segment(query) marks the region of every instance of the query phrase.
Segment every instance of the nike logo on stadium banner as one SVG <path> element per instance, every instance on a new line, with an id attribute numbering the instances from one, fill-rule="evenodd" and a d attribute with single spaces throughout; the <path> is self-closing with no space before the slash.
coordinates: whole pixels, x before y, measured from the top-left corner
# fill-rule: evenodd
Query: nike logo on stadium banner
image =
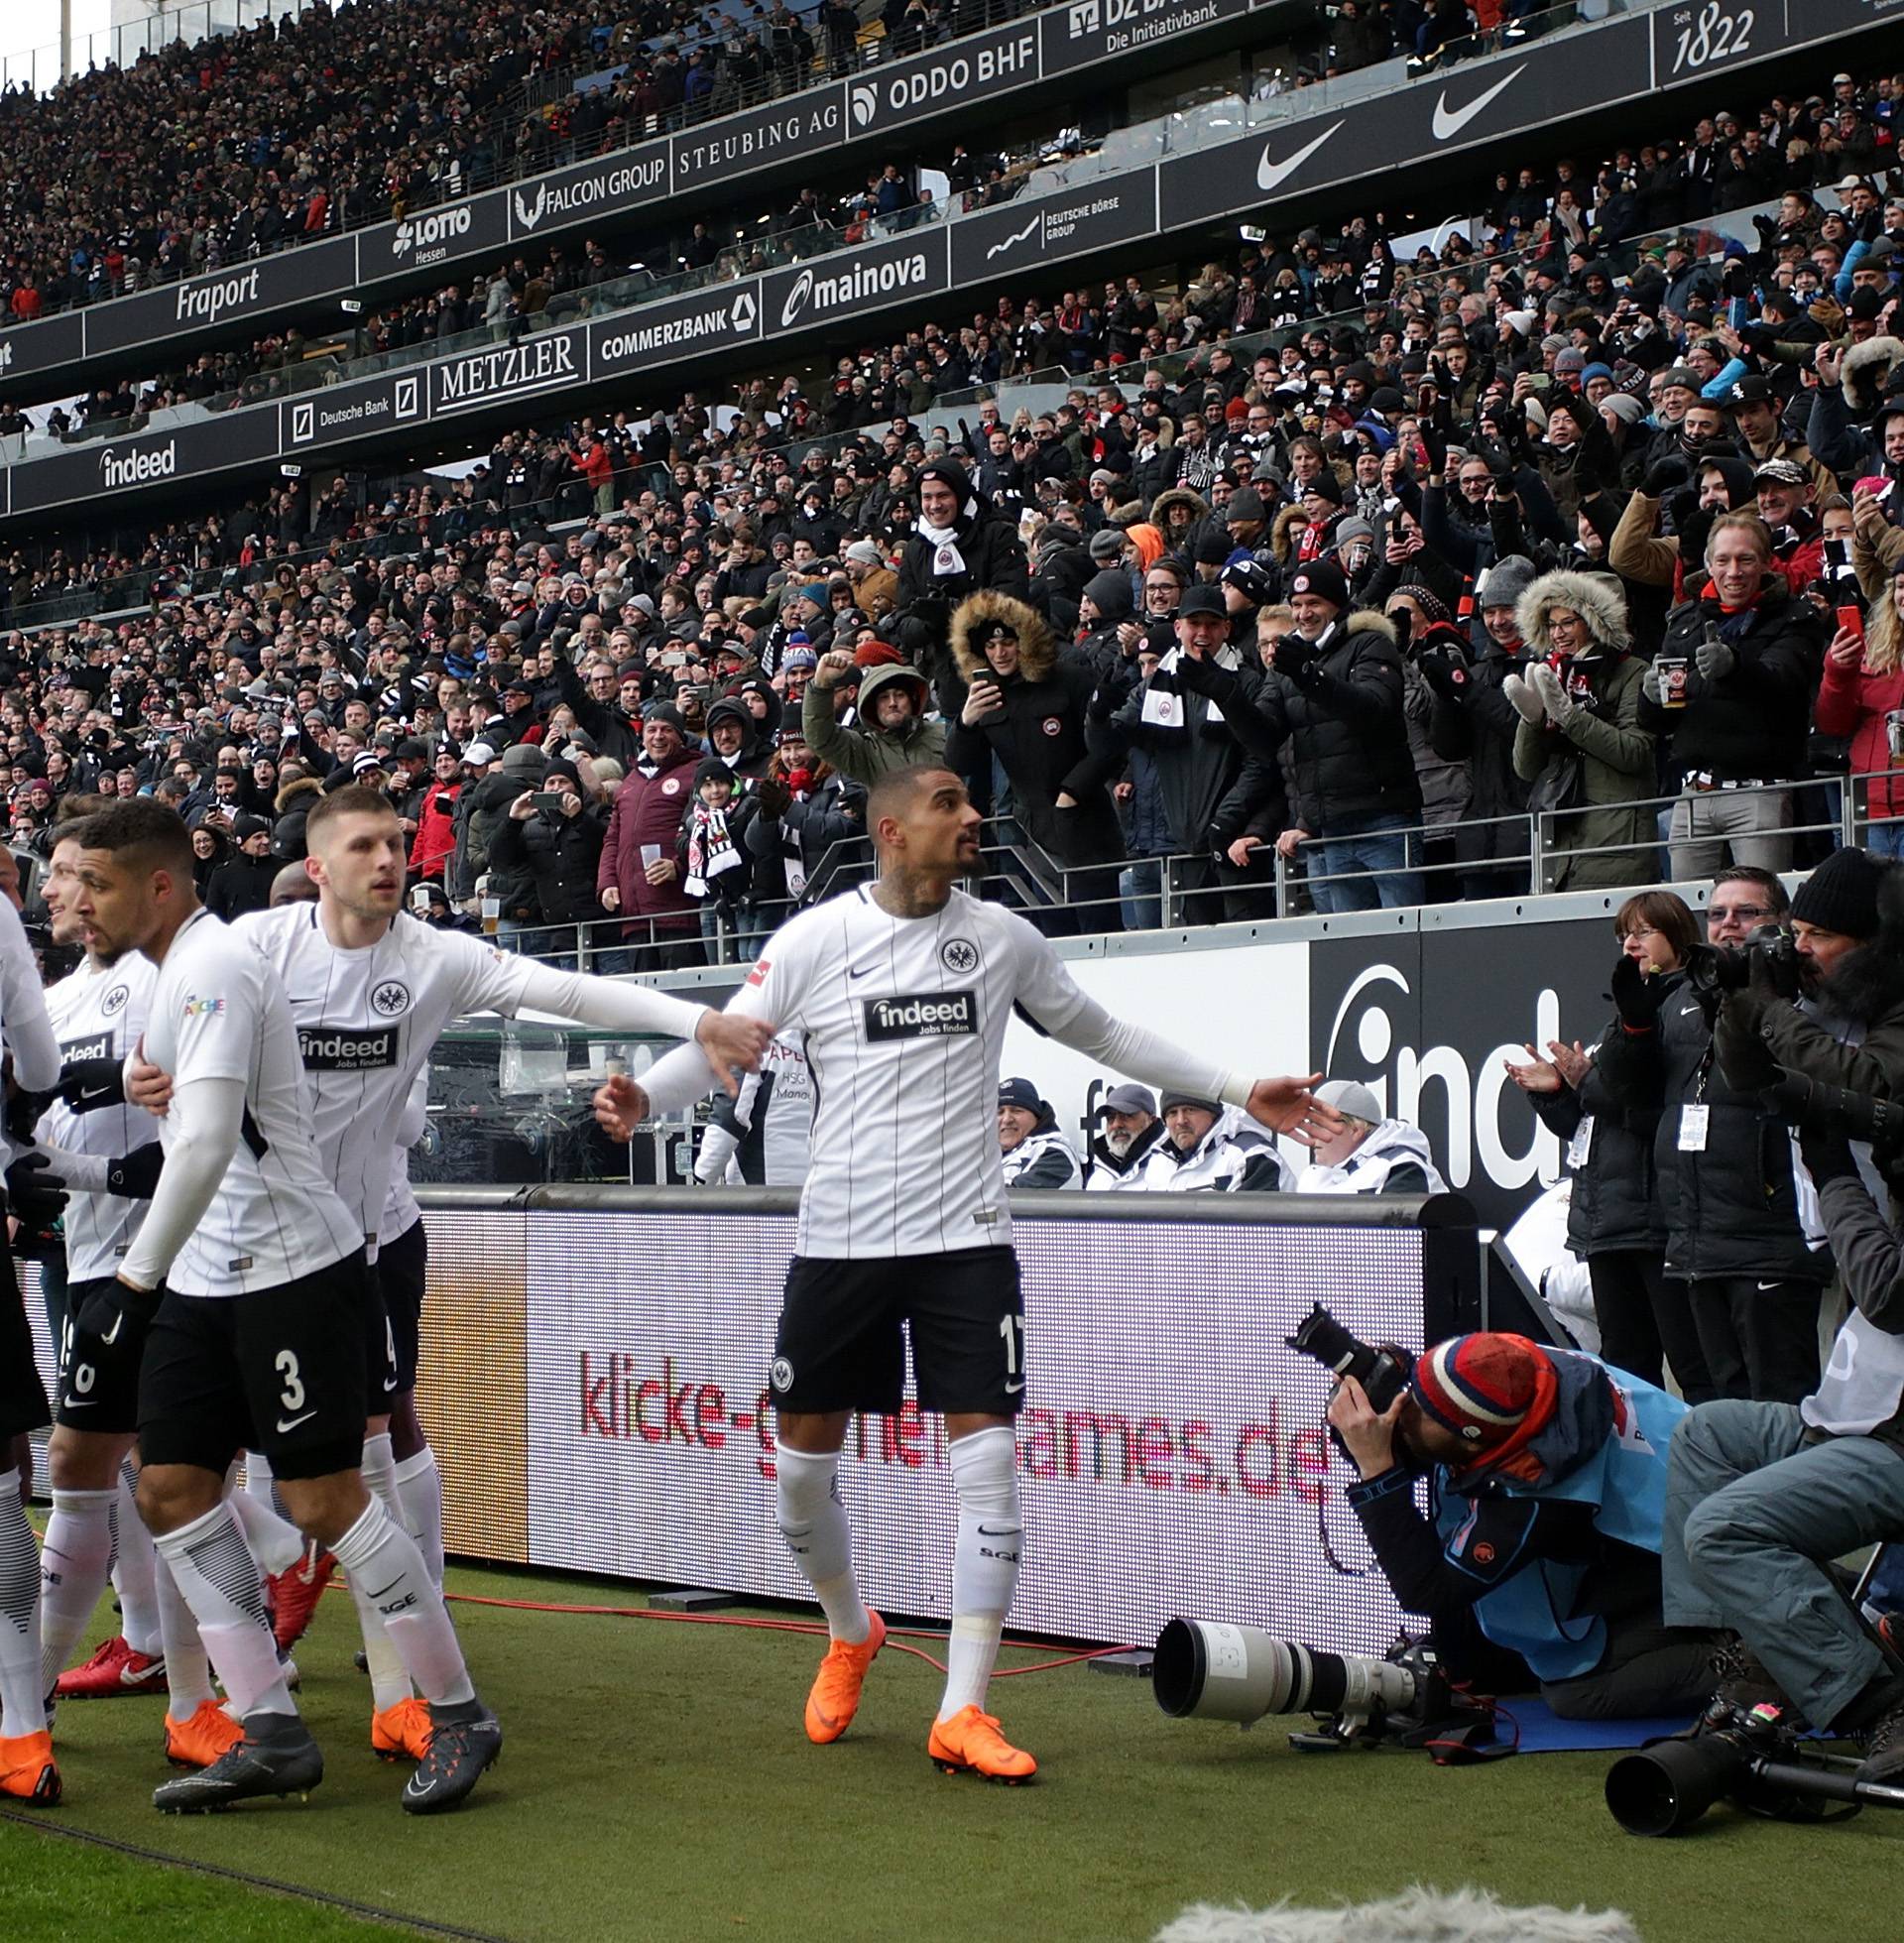
<path id="1" fill-rule="evenodd" d="M 277 1432 L 281 1435 L 288 1434 L 296 1428 L 316 1415 L 317 1411 L 313 1409 L 289 1420 L 281 1418 L 277 1421 Z"/>
<path id="2" fill-rule="evenodd" d="M 1518 78 L 1525 70 L 1525 62 L 1466 106 L 1452 112 L 1447 109 L 1445 88 L 1437 100 L 1432 119 L 1433 134 L 1437 141 L 1446 141 L 1460 131 Z"/>
<path id="3" fill-rule="evenodd" d="M 1258 187 L 1265 192 L 1274 189 L 1291 175 L 1345 124 L 1340 120 L 1281 163 L 1273 163 L 1266 144 L 1259 161 L 1257 171 Z"/>

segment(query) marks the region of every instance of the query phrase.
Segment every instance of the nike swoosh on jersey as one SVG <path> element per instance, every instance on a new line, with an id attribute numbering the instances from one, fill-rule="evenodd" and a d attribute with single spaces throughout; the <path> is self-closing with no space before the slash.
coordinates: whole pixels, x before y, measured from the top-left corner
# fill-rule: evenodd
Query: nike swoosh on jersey
<path id="1" fill-rule="evenodd" d="M 1447 108 L 1445 88 L 1437 100 L 1432 119 L 1432 129 L 1436 141 L 1445 141 L 1454 136 L 1517 79 L 1525 70 L 1525 62 L 1463 108 L 1451 111 Z"/>
<path id="2" fill-rule="evenodd" d="M 277 1432 L 281 1435 L 288 1434 L 316 1415 L 317 1411 L 313 1409 L 289 1420 L 282 1418 L 277 1420 Z"/>
<path id="3" fill-rule="evenodd" d="M 858 979 L 868 975 L 877 970 L 878 966 L 866 966 L 868 967 L 848 968 L 848 979 Z"/>
<path id="4" fill-rule="evenodd" d="M 1265 192 L 1274 189 L 1325 144 L 1345 123 L 1340 120 L 1279 164 L 1271 161 L 1268 145 L 1264 148 L 1257 167 L 1258 187 Z"/>
<path id="5" fill-rule="evenodd" d="M 92 1404 L 99 1399 L 92 1397 L 77 1397 L 67 1395 L 62 1397 L 61 1408 L 74 1409 Z"/>
<path id="6" fill-rule="evenodd" d="M 82 1089 L 73 1102 L 75 1109 L 81 1109 L 91 1103 L 107 1099 L 112 1095 L 113 1089 L 106 1086 L 95 1086 Z"/>
<path id="7" fill-rule="evenodd" d="M 1024 1380 L 1018 1380 L 1014 1382 L 1009 1380 L 1005 1386 L 1006 1395 L 1014 1396 L 1021 1393 L 1025 1387 Z"/>

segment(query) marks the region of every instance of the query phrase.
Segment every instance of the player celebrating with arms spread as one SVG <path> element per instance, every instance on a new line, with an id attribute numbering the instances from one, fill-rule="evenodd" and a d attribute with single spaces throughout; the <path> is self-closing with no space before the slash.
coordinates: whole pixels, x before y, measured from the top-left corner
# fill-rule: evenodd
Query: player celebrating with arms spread
<path id="1" fill-rule="evenodd" d="M 838 1458 L 853 1411 L 896 1412 L 902 1401 L 904 1327 L 909 1328 L 920 1405 L 944 1415 L 959 1511 L 947 1683 L 927 1751 L 940 1767 L 1016 1783 L 1036 1773 L 1033 1757 L 1010 1745 L 983 1704 L 1017 1578 L 1022 1533 L 1012 1422 L 1025 1393 L 1024 1315 L 995 1124 L 1001 1048 L 1014 1007 L 1040 1031 L 1126 1075 L 1245 1107 L 1259 1121 L 1309 1146 L 1340 1123 L 1307 1089 L 1322 1077 L 1249 1081 L 1113 1017 L 1077 986 L 1047 941 L 1018 914 L 955 888 L 978 867 L 980 817 L 954 774 L 924 767 L 892 773 L 875 785 L 867 809 L 881 864 L 880 881 L 794 916 L 772 939 L 729 1010 L 801 1033 L 819 1106 L 771 1377 L 777 1415 L 777 1522 L 827 1617 L 832 1641 L 805 1706 L 808 1737 L 827 1744 L 845 1732 L 887 1629 L 855 1588 L 848 1522 L 837 1489 Z M 681 1110 L 700 1094 L 706 1069 L 689 1048 L 658 1061 L 641 1084 L 616 1078 L 597 1093 L 597 1119 L 620 1139 L 649 1114 Z"/>

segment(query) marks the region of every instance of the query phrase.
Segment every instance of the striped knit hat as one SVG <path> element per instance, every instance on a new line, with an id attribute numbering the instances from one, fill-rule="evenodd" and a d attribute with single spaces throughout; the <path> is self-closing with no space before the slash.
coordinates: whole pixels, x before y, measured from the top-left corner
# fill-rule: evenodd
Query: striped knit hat
<path id="1" fill-rule="evenodd" d="M 1461 1437 L 1476 1455 L 1511 1440 L 1540 1400 L 1543 1373 L 1551 1379 L 1551 1368 L 1535 1344 L 1522 1336 L 1489 1332 L 1452 1337 L 1424 1353 L 1415 1363 L 1411 1383 L 1412 1394 L 1426 1415 Z"/>

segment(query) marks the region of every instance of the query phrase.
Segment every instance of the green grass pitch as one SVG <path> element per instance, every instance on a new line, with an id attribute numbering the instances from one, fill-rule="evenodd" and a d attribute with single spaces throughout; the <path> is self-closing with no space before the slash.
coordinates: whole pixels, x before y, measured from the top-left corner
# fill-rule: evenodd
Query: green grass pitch
<path id="1" fill-rule="evenodd" d="M 404 1772 L 368 1753 L 368 1685 L 350 1664 L 358 1640 L 348 1598 L 331 1591 L 298 1654 L 305 1710 L 326 1751 L 327 1778 L 307 1803 L 264 1803 L 212 1818 L 172 1819 L 152 1811 L 163 1702 L 151 1697 L 64 1706 L 57 1735 L 68 1801 L 41 1818 L 169 1858 L 210 1864 L 429 1924 L 510 1940 L 774 1938 L 774 1943 L 1144 1938 L 1191 1900 L 1363 1899 L 1415 1882 L 1485 1885 L 1510 1901 L 1624 1907 L 1651 1943 L 1747 1943 L 1773 1938 L 1894 1943 L 1904 1930 L 1897 1900 L 1904 1821 L 1872 1810 L 1840 1828 L 1794 1829 L 1716 1810 L 1690 1839 L 1650 1844 L 1620 1834 L 1600 1799 L 1606 1756 L 1527 1756 L 1478 1769 L 1438 1770 L 1421 1755 L 1297 1756 L 1270 1722 L 1251 1732 L 1163 1718 L 1144 1683 L 1072 1666 L 1002 1682 L 994 1708 L 1044 1768 L 1038 1785 L 1014 1790 L 937 1773 L 923 1752 L 939 1679 L 927 1664 L 889 1649 L 874 1670 L 856 1727 L 831 1749 L 806 1744 L 799 1713 L 819 1643 L 793 1633 L 455 1607 L 477 1679 L 506 1724 L 505 1757 L 462 1813 L 419 1821 L 397 1807 Z M 341 1911 L 40 1832 L 0 1819 L 0 1932 L 9 1943 L 61 1939 L 317 1939 L 379 1933 L 379 1925 Z M 604 1605 L 641 1603 L 631 1588 L 459 1568 L 452 1592 Z"/>

